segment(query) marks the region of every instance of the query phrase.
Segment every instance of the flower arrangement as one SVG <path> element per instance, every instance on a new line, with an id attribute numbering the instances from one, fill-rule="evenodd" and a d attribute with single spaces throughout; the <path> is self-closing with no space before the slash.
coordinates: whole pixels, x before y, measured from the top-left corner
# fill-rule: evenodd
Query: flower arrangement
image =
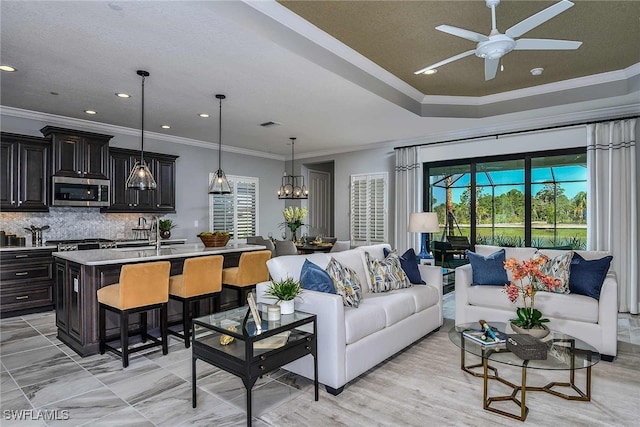
<path id="1" fill-rule="evenodd" d="M 288 207 L 283 210 L 283 215 L 285 222 L 281 225 L 290 229 L 292 233 L 292 237 L 295 241 L 295 234 L 297 229 L 304 225 L 302 222 L 308 213 L 307 207 L 297 208 Z"/>
<path id="2" fill-rule="evenodd" d="M 517 318 L 511 319 L 511 323 L 524 329 L 543 328 L 543 323 L 549 322 L 549 319 L 543 318 L 541 312 L 535 308 L 535 295 L 538 289 L 542 286 L 551 291 L 556 287 L 561 285 L 561 281 L 552 276 L 546 276 L 540 270 L 540 266 L 544 265 L 548 258 L 544 255 L 537 258 L 519 262 L 515 258 L 511 258 L 505 261 L 504 268 L 512 272 L 512 277 L 514 281 L 518 281 L 518 285 L 512 282 L 506 285 L 504 289 L 510 301 L 514 303 L 521 297 L 524 306 L 517 308 Z"/>

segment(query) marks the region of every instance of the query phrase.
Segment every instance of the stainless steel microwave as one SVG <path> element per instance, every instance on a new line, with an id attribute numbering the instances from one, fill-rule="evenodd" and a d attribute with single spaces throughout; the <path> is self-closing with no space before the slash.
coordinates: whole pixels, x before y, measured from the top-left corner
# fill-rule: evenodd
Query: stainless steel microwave
<path id="1" fill-rule="evenodd" d="M 106 180 L 68 177 L 53 176 L 53 181 L 52 206 L 100 207 L 106 207 L 110 206 L 109 193 L 110 180 Z"/>

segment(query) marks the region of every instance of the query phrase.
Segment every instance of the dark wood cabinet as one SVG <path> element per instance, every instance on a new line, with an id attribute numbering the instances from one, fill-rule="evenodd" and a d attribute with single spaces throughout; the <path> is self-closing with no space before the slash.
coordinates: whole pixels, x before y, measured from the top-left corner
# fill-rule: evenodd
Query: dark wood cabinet
<path id="1" fill-rule="evenodd" d="M 104 212 L 175 213 L 175 163 L 178 156 L 155 153 L 145 152 L 144 158 L 157 183 L 157 190 L 143 191 L 125 188 L 126 181 L 136 160 L 140 158 L 140 151 L 112 148 L 110 152 L 110 195 L 111 205 L 107 208 L 102 208 Z"/>
<path id="2" fill-rule="evenodd" d="M 0 210 L 7 211 L 29 212 L 34 211 L 48 211 L 49 179 L 50 179 L 49 162 L 50 142 L 45 138 L 7 133 L 1 133 L 0 164 L 2 168 L 0 188 Z"/>
<path id="3" fill-rule="evenodd" d="M 54 281 L 52 248 L 13 250 L 0 252 L 1 265 L 0 270 L 0 279 L 2 283 L 0 290 L 0 314 L 2 318 L 34 312 L 51 310 L 54 306 L 54 300 L 53 285 Z"/>
<path id="4" fill-rule="evenodd" d="M 109 179 L 109 141 L 112 136 L 50 126 L 46 126 L 40 130 L 46 136 L 51 138 L 53 151 L 52 162 L 53 174 L 59 176 L 79 177 L 101 179 Z"/>

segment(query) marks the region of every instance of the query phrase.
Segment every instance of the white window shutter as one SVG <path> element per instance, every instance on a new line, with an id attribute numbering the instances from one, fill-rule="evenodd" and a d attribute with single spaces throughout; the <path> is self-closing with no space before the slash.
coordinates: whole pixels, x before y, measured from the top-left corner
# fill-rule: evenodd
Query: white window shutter
<path id="1" fill-rule="evenodd" d="M 387 173 L 377 173 L 379 174 L 351 175 L 351 213 L 350 224 L 351 244 L 354 246 L 382 243 L 387 242 L 387 220 L 386 216 L 387 196 Z"/>
<path id="2" fill-rule="evenodd" d="M 231 189 L 231 194 L 221 195 L 210 195 L 210 231 L 223 231 L 233 234 L 233 240 L 244 239 L 249 236 L 258 235 L 258 198 L 259 178 L 249 177 L 231 176 L 227 176 Z M 210 177 L 212 180 L 213 173 Z"/>

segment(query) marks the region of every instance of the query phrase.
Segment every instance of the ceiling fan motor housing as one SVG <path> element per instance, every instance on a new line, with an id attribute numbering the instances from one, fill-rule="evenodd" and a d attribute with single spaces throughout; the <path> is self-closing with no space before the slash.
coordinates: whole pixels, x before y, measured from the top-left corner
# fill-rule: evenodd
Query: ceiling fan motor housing
<path id="1" fill-rule="evenodd" d="M 478 43 L 476 48 L 475 55 L 481 58 L 490 59 L 498 59 L 513 50 L 516 44 L 516 42 L 510 37 L 503 34 L 490 35 L 489 40 Z"/>

